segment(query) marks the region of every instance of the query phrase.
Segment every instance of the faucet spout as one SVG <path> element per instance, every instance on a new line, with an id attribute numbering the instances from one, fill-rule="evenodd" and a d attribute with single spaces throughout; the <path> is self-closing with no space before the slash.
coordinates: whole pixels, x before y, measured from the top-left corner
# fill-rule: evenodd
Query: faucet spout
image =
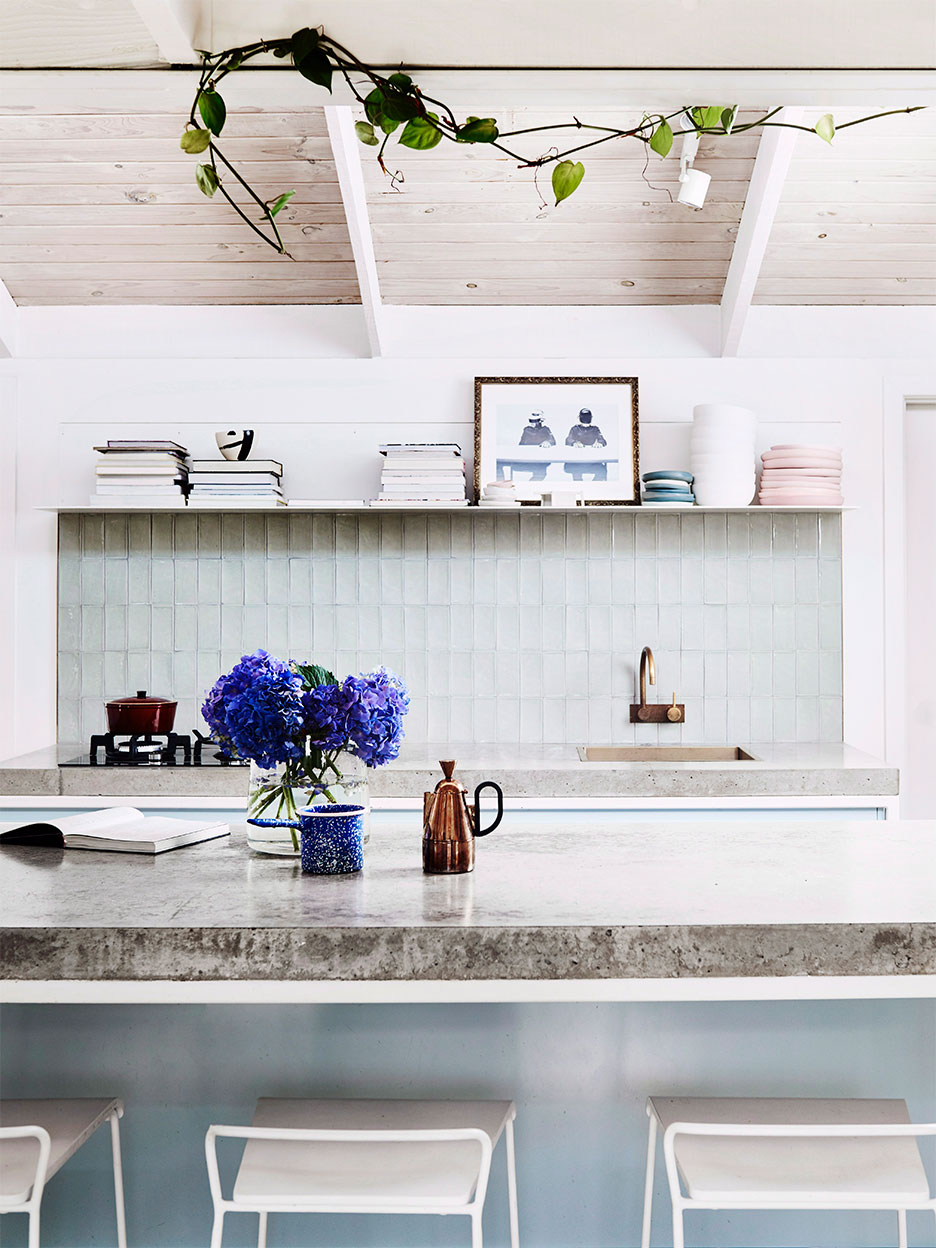
<path id="1" fill-rule="evenodd" d="M 647 708 L 646 686 L 648 674 L 650 685 L 656 684 L 654 656 L 650 647 L 646 645 L 642 650 L 639 667 L 640 709 L 638 713 L 641 718 L 646 718 Z"/>

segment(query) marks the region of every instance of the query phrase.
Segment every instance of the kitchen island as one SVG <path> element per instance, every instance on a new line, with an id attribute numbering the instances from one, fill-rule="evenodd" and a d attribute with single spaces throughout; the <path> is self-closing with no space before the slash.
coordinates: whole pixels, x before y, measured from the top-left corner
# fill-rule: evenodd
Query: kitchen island
<path id="1" fill-rule="evenodd" d="M 227 838 L 154 857 L 12 846 L 0 850 L 0 890 L 5 900 L 0 967 L 6 999 L 24 1001 L 284 1001 L 642 1000 L 850 996 L 936 996 L 936 822 L 894 820 L 886 826 L 849 821 L 652 823 L 546 819 L 503 829 L 479 845 L 474 874 L 425 877 L 420 868 L 420 822 L 386 813 L 375 815 L 363 873 L 336 877 L 304 876 L 295 860 L 251 853 L 241 825 Z"/>

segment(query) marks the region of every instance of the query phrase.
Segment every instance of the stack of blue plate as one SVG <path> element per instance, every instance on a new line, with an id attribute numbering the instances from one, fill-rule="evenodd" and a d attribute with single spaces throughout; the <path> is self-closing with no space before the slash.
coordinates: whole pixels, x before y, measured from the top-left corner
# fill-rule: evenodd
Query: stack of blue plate
<path id="1" fill-rule="evenodd" d="M 692 506 L 696 502 L 692 487 L 694 478 L 691 473 L 679 470 L 659 470 L 645 473 L 642 478 L 644 483 L 642 498 L 643 503 L 650 505 L 677 506 Z"/>

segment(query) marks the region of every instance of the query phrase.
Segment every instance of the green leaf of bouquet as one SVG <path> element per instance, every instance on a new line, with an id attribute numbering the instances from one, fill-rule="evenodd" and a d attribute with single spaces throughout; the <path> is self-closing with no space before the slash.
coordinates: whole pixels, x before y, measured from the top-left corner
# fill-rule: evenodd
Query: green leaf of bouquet
<path id="1" fill-rule="evenodd" d="M 307 688 L 312 689 L 325 685 L 338 684 L 337 677 L 327 669 L 320 665 L 314 664 L 301 664 L 297 662 L 293 665 L 302 678 Z"/>
<path id="2" fill-rule="evenodd" d="M 211 135 L 208 130 L 200 128 L 185 130 L 180 139 L 180 148 L 187 153 L 194 154 L 201 153 L 210 145 Z"/>
<path id="3" fill-rule="evenodd" d="M 721 114 L 721 124 L 726 134 L 730 134 L 733 128 L 737 116 L 738 108 L 738 104 L 724 109 Z"/>
<path id="4" fill-rule="evenodd" d="M 331 92 L 331 86 L 333 71 L 333 67 L 326 53 L 320 48 L 315 48 L 299 60 L 295 61 L 296 68 L 303 77 L 324 88 Z"/>
<path id="5" fill-rule="evenodd" d="M 815 132 L 826 142 L 831 144 L 835 131 L 834 119 L 832 114 L 825 114 L 815 123 Z"/>
<path id="6" fill-rule="evenodd" d="M 653 133 L 649 141 L 650 149 L 664 158 L 672 148 L 674 138 L 672 128 L 664 118 Z"/>
<path id="7" fill-rule="evenodd" d="M 442 134 L 437 124 L 438 120 L 437 114 L 429 112 L 425 118 L 417 117 L 408 122 L 399 138 L 401 144 L 415 150 L 427 150 L 435 147 L 442 140 Z"/>
<path id="8" fill-rule="evenodd" d="M 220 135 L 226 120 L 226 106 L 224 100 L 214 89 L 200 91 L 198 97 L 198 107 L 203 120 L 209 131 L 216 136 Z"/>
<path id="9" fill-rule="evenodd" d="M 456 137 L 458 141 L 474 143 L 490 143 L 497 140 L 499 133 L 495 119 L 491 118 L 482 119 L 469 116 L 465 125 L 458 130 Z"/>
<path id="10" fill-rule="evenodd" d="M 575 191 L 583 179 L 585 170 L 582 163 L 566 160 L 559 163 L 554 167 L 551 180 L 553 191 L 556 197 L 556 206 Z"/>
<path id="11" fill-rule="evenodd" d="M 200 163 L 196 166 L 195 173 L 196 184 L 203 194 L 209 197 L 214 195 L 218 187 L 218 178 L 215 170 L 211 165 Z"/>
<path id="12" fill-rule="evenodd" d="M 716 105 L 703 108 L 703 127 L 707 129 L 717 128 L 721 122 L 722 106 Z"/>
<path id="13" fill-rule="evenodd" d="M 359 140 L 364 144 L 370 146 L 374 146 L 379 144 L 379 140 L 375 133 L 373 125 L 369 122 L 363 121 L 357 121 L 355 124 L 355 132 Z"/>
<path id="14" fill-rule="evenodd" d="M 296 193 L 294 189 L 280 195 L 270 207 L 269 212 L 271 217 L 275 217 Z"/>

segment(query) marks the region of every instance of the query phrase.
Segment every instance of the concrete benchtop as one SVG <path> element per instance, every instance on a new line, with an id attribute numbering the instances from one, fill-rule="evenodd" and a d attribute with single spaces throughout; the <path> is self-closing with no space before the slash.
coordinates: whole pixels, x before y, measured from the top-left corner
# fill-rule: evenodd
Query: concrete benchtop
<path id="1" fill-rule="evenodd" d="M 477 869 L 467 876 L 427 877 L 421 873 L 419 822 L 387 816 L 375 819 L 362 874 L 325 878 L 303 875 L 294 860 L 252 854 L 240 826 L 231 837 L 154 857 L 12 846 L 0 848 L 0 894 L 4 901 L 0 972 L 6 981 L 530 981 L 731 977 L 936 976 L 936 821 L 749 823 L 630 823 L 623 816 L 620 826 L 555 821 L 503 828 L 478 844 Z"/>
<path id="2" fill-rule="evenodd" d="M 869 755 L 844 744 L 742 745 L 755 758 L 748 762 L 679 762 L 581 763 L 574 747 L 422 746 L 406 744 L 401 759 L 368 775 L 372 797 L 420 798 L 440 777 L 438 758 L 457 758 L 459 778 L 471 789 L 482 780 L 496 780 L 509 797 L 662 798 L 826 797 L 875 795 L 892 796 L 898 793 L 898 770 Z M 40 796 L 215 797 L 240 801 L 247 792 L 248 768 L 121 767 L 59 768 L 57 762 L 78 756 L 87 748 L 76 744 L 52 747 L 0 763 L 0 795 L 21 797 Z"/>

